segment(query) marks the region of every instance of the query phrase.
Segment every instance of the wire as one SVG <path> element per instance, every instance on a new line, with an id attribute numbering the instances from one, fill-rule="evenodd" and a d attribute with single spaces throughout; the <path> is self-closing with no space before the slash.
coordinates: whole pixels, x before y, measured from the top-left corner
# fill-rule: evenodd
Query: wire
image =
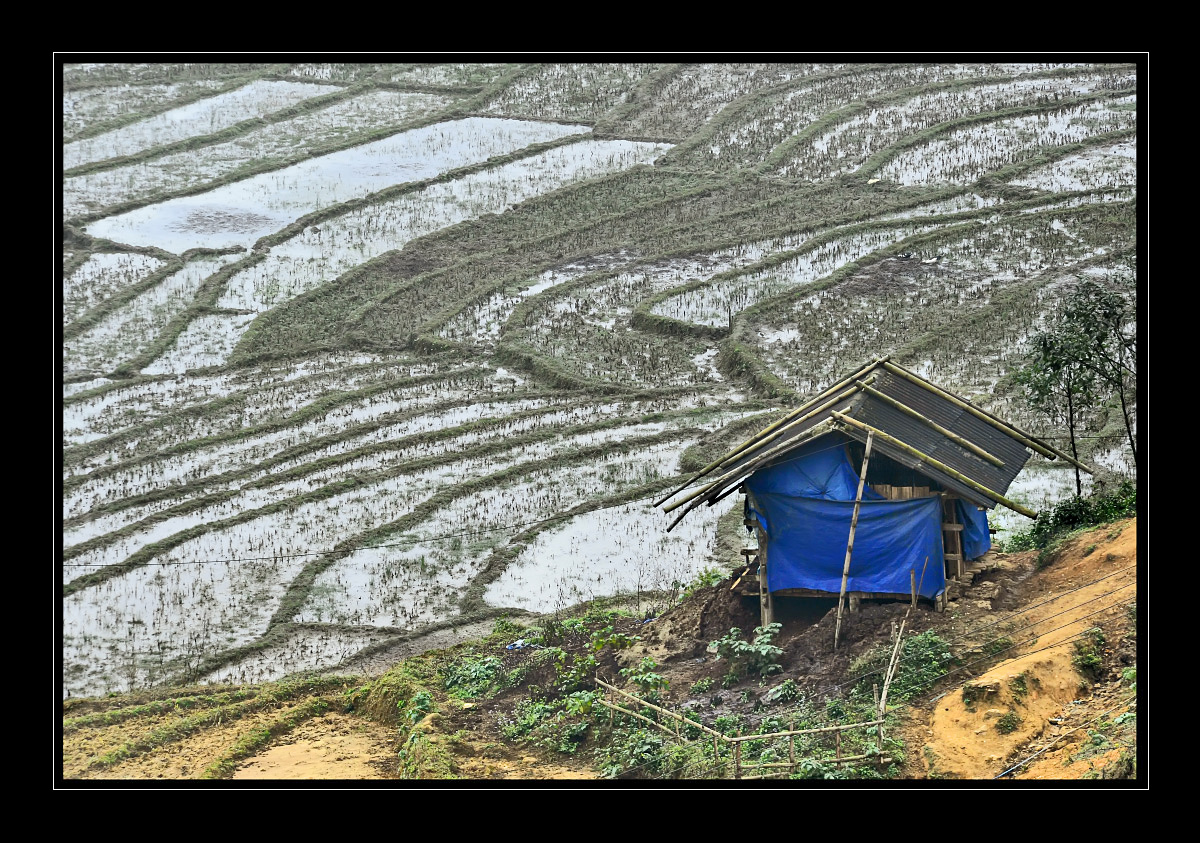
<path id="1" fill-rule="evenodd" d="M 1021 610 L 987 624 L 975 628 L 956 637 L 949 639 L 947 643 L 954 643 L 990 627 L 1007 621 L 1019 616 L 1033 609 L 1046 605 L 1066 596 L 1124 572 L 1134 569 L 1137 565 L 1131 565 L 1064 592 L 1041 602 L 1033 604 Z"/>
<path id="2" fill-rule="evenodd" d="M 954 672 L 968 668 L 971 666 L 984 662 L 989 662 L 999 654 L 1007 650 L 1012 650 L 1013 647 L 1019 646 L 1022 644 L 1027 644 L 1031 641 L 1035 641 L 1045 635 L 1070 626 L 1074 623 L 1078 623 L 1080 621 L 1073 621 L 1069 623 L 1065 623 L 1060 627 L 1056 627 L 1053 629 L 1049 629 L 1045 632 L 1039 635 L 1034 635 L 1024 641 L 1019 641 L 1002 648 L 1002 650 L 998 650 L 994 653 L 991 653 L 983 658 L 977 659 L 972 662 L 968 662 L 967 664 L 961 665 L 956 668 L 947 671 L 930 678 L 930 681 L 936 681 L 944 677 L 948 676 Z M 1056 614 L 1045 617 L 1041 620 L 1026 624 L 1026 626 L 1014 631 L 1018 633 L 1020 629 L 1028 629 L 1035 627 L 1044 622 L 1050 620 L 1050 617 L 1056 617 L 1063 614 L 1063 612 L 1069 611 L 1073 609 L 1077 609 L 1090 603 L 1093 603 L 1102 598 L 1112 596 L 1110 595 L 1127 588 L 1131 587 L 1137 584 L 1131 584 L 1122 586 L 1104 594 L 1100 594 L 1100 596 L 1089 599 L 1077 605 L 1073 606 L 1060 612 L 1056 612 Z M 869 670 L 858 676 L 850 678 L 851 679 L 834 685 L 833 689 L 838 689 L 847 687 L 862 681 L 869 676 L 873 676 L 882 670 L 883 670 L 882 665 L 881 668 L 877 668 L 874 670 Z M 1006 635 L 999 635 L 994 638 L 984 641 L 977 646 L 982 647 L 992 643 L 993 642 L 1002 640 L 1009 637 Z M 1090 617 L 1098 614 L 1106 609 L 1111 609 L 1112 605 L 1104 606 L 1104 609 L 1100 609 L 1083 616 L 1086 617 Z M 904 662 L 906 657 L 901 656 L 896 663 Z M 1071 592 L 1065 592 L 1059 596 L 1062 597 Z M 1021 653 L 1027 656 L 1031 653 Z M 913 656 L 908 657 L 909 660 L 915 657 Z M 1041 651 L 1035 650 L 1031 652 L 1039 652 Z M 964 633 L 965 636 L 971 633 Z M 1105 579 L 1104 577 L 1099 579 Z M 1127 605 L 1133 605 L 1132 603 Z M 1082 621 L 1082 618 L 1078 619 Z M 1057 646 L 1056 644 L 1051 646 Z"/>
<path id="3" fill-rule="evenodd" d="M 1125 700 L 1110 708 L 1088 721 L 1058 736 L 1048 745 L 1022 760 L 1013 766 L 993 777 L 995 779 L 999 779 L 1011 773 L 1043 753 L 1051 749 L 1060 741 L 1067 736 L 1099 720 L 1111 712 L 1137 699 L 1136 693 Z"/>

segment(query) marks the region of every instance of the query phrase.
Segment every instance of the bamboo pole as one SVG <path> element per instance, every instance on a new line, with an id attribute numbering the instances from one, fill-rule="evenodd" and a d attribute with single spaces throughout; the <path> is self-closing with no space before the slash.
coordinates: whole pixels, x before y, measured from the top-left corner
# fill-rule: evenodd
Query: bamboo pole
<path id="1" fill-rule="evenodd" d="M 688 495 L 663 507 L 663 512 L 669 512 L 721 485 L 733 477 L 746 476 L 752 472 L 754 468 L 781 451 L 813 438 L 816 431 L 825 432 L 829 429 L 828 419 L 819 423 L 809 430 L 793 439 L 772 448 L 760 455 L 754 460 L 738 468 L 728 472 Z"/>
<path id="2" fill-rule="evenodd" d="M 848 763 L 875 757 L 869 754 L 860 754 L 862 755 L 845 756 L 840 759 L 834 760 L 833 763 Z M 740 779 L 745 781 L 775 779 L 779 777 L 779 773 L 769 773 L 764 775 L 744 776 Z M 890 757 L 878 757 L 878 762 L 882 765 L 893 763 L 894 759 Z M 747 765 L 748 769 L 754 765 Z"/>
<path id="3" fill-rule="evenodd" d="M 738 454 L 751 445 L 785 426 L 789 426 L 793 419 L 825 396 L 840 389 L 849 384 L 858 380 L 888 358 L 878 356 L 872 363 L 823 391 L 782 418 L 762 429 L 726 454 L 703 468 L 679 487 L 654 502 L 652 506 L 657 507 L 694 482 L 721 465 L 729 462 L 730 458 Z"/>
<path id="4" fill-rule="evenodd" d="M 656 727 L 670 735 L 672 733 L 670 729 L 654 720 L 638 713 L 602 699 L 598 699 L 595 701 L 612 710 L 616 710 L 644 721 Z"/>
<path id="5" fill-rule="evenodd" d="M 919 459 L 956 480 L 1020 514 L 1036 519 L 1036 513 L 975 481 L 915 448 L 873 427 L 834 410 L 831 415 L 838 420 L 859 429 L 876 435 L 890 444 Z"/>
<path id="6" fill-rule="evenodd" d="M 841 731 L 857 728 L 867 728 L 881 724 L 884 720 L 874 720 L 848 724 L 839 724 L 831 726 L 800 730 L 793 730 L 742 736 L 723 736 L 726 741 L 732 743 L 783 737 L 791 735 L 805 735 Z"/>
<path id="7" fill-rule="evenodd" d="M 1091 474 L 1095 474 L 1094 470 L 1057 449 L 1039 442 L 1033 437 L 1010 423 L 1005 422 L 934 385 L 914 374 L 886 360 L 883 364 L 885 369 L 945 399 L 965 410 L 981 420 L 1006 433 L 1026 446 L 1046 457 L 1053 458 L 1057 457 L 1077 466 Z"/>
<path id="8" fill-rule="evenodd" d="M 724 738 L 723 734 L 701 723 L 690 720 L 675 713 L 639 698 L 605 682 L 598 678 L 594 678 L 597 684 L 615 693 L 668 716 L 682 721 L 687 725 L 691 725 L 711 734 Z"/>
<path id="9" fill-rule="evenodd" d="M 1003 461 L 977 445 L 930 419 L 916 410 L 862 382 L 858 382 L 860 387 L 871 396 L 930 427 L 942 435 L 974 454 L 997 467 L 1004 467 Z"/>
<path id="10" fill-rule="evenodd" d="M 834 650 L 838 647 L 843 610 L 843 605 L 845 597 L 851 560 L 853 541 L 860 509 L 863 490 L 873 443 L 873 434 L 868 433 L 862 468 L 857 489 L 841 581 L 835 630 Z"/>

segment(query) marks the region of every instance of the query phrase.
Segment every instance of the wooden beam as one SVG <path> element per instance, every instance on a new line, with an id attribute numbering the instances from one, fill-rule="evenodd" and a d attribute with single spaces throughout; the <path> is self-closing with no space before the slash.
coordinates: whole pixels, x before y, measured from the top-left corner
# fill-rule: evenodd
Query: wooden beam
<path id="1" fill-rule="evenodd" d="M 854 537 L 861 504 L 863 490 L 873 444 L 874 434 L 869 432 L 868 436 L 856 495 L 842 575 L 835 629 L 834 649 L 837 648 L 843 611 L 843 604 L 846 592 Z"/>
<path id="2" fill-rule="evenodd" d="M 749 446 L 786 426 L 790 426 L 793 419 L 827 395 L 838 390 L 851 383 L 858 380 L 888 358 L 885 356 L 880 356 L 863 368 L 839 382 L 831 386 L 785 416 L 761 430 L 722 457 L 702 469 L 679 487 L 654 502 L 652 506 L 657 507 L 694 482 L 721 465 L 729 463 L 731 458 L 746 450 Z"/>
<path id="3" fill-rule="evenodd" d="M 997 457 L 952 431 L 933 421 L 916 410 L 862 382 L 858 382 L 860 388 L 875 398 L 909 416 L 925 424 L 965 449 L 997 467 L 1004 467 L 1004 462 Z"/>
<path id="4" fill-rule="evenodd" d="M 1048 458 L 1061 458 L 1093 474 L 1094 470 L 1052 447 L 1036 441 L 1032 436 L 988 413 L 941 389 L 908 371 L 889 362 L 883 362 L 884 367 L 889 371 L 941 397 L 1012 437 L 1033 450 Z"/>
<path id="5" fill-rule="evenodd" d="M 890 444 L 919 459 L 976 491 L 1027 517 L 1036 518 L 1036 513 L 973 480 L 907 444 L 873 427 L 834 410 L 833 417 L 846 424 L 869 433 L 873 433 Z"/>
<path id="6" fill-rule="evenodd" d="M 664 507 L 662 512 L 669 512 L 680 506 L 691 501 L 720 486 L 734 478 L 747 476 L 766 461 L 782 452 L 832 429 L 829 419 L 819 423 L 807 431 L 788 441 L 766 451 L 747 464 L 727 473 L 683 498 Z"/>
<path id="7" fill-rule="evenodd" d="M 849 397 L 861 388 L 856 384 L 863 382 L 857 380 L 855 385 L 838 394 L 781 428 L 773 435 L 765 438 L 755 443 L 745 443 L 743 450 L 731 452 L 727 457 L 722 460 L 722 465 L 730 465 L 757 450 L 772 443 L 786 432 L 807 421 Z M 864 382 L 870 384 L 874 381 L 873 377 Z M 746 444 L 752 446 L 747 448 Z"/>

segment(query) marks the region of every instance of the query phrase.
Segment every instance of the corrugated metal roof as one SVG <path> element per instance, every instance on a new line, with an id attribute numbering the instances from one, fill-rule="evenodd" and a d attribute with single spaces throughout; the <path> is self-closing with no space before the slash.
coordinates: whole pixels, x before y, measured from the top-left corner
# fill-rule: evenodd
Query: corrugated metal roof
<path id="1" fill-rule="evenodd" d="M 783 422 L 769 427 L 692 478 L 688 483 L 655 505 L 661 505 L 704 476 L 708 483 L 665 507 L 667 511 L 690 504 L 671 526 L 698 505 L 711 503 L 756 471 L 783 460 L 791 450 L 836 430 L 865 443 L 869 432 L 854 425 L 865 425 L 877 432 L 872 447 L 970 501 L 988 507 L 999 503 L 1020 508 L 1003 496 L 1035 449 L 1051 458 L 1071 458 L 1016 427 L 882 358 L 834 385 L 788 415 Z"/>

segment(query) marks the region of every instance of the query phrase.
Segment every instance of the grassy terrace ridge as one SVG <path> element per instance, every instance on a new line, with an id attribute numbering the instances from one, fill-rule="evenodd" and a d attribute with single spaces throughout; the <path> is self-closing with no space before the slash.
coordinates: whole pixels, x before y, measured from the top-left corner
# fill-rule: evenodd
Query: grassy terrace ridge
<path id="1" fill-rule="evenodd" d="M 961 314 L 958 324 L 963 333 L 969 334 L 973 329 L 994 325 L 998 320 L 1008 321 L 1022 308 L 1032 310 L 1032 303 L 1038 290 L 1044 289 L 1048 281 L 1062 274 L 1062 267 L 1057 267 L 1044 273 L 1008 285 L 993 295 L 985 308 Z M 898 361 L 912 361 L 929 354 L 939 347 L 939 335 L 937 331 L 928 331 L 895 350 L 891 359 Z M 1091 267 L 1100 266 L 1123 259 L 1134 252 L 1132 247 L 1126 250 L 1102 255 L 1073 264 L 1070 270 L 1077 275 Z M 1005 377 L 994 389 L 997 395 L 1009 393 L 1015 386 Z M 1028 318 L 1032 324 L 1032 313 Z"/>
<path id="2" fill-rule="evenodd" d="M 252 698 L 216 707 L 179 720 L 169 725 L 152 731 L 138 739 L 124 744 L 92 760 L 87 769 L 111 767 L 161 746 L 181 740 L 198 731 L 228 720 L 235 720 L 265 709 L 276 708 L 285 703 L 301 698 L 303 707 L 310 706 L 313 698 L 335 691 L 340 693 L 347 680 L 343 677 L 328 677 L 305 676 L 285 680 L 262 687 Z"/>
<path id="3" fill-rule="evenodd" d="M 234 254 L 245 251 L 241 246 L 222 249 L 210 249 L 204 248 L 190 249 L 181 256 L 172 255 L 154 247 L 125 247 L 106 241 L 104 248 L 88 253 L 77 253 L 85 259 L 92 254 L 102 252 L 123 254 L 128 253 L 138 253 L 151 255 L 165 261 L 164 265 L 136 283 L 130 285 L 101 301 L 63 327 L 62 335 L 64 342 L 73 339 L 99 324 L 105 318 L 113 314 L 139 296 L 151 290 L 182 269 L 191 259 Z M 75 380 L 95 378 L 95 374 L 76 375 Z M 64 270 L 64 278 L 70 274 Z"/>
<path id="4" fill-rule="evenodd" d="M 62 174 L 64 179 L 145 162 L 180 152 L 192 152 L 232 140 L 269 125 L 283 122 L 301 115 L 323 110 L 335 104 L 357 96 L 371 89 L 370 85 L 361 84 L 344 87 L 330 84 L 331 93 L 311 97 L 265 115 L 249 118 L 233 125 L 212 133 L 194 136 L 148 148 L 132 154 L 94 161 L 66 169 Z M 311 82 L 307 84 L 323 84 Z"/>
<path id="5" fill-rule="evenodd" d="M 143 547 L 122 561 L 74 579 L 62 586 L 62 597 L 99 585 L 113 578 L 146 565 L 159 555 L 205 533 L 231 526 L 335 496 L 370 482 L 377 482 L 461 459 L 484 456 L 559 437 L 563 431 L 552 430 L 511 437 L 498 442 L 490 442 L 452 454 L 421 458 L 393 467 L 328 483 L 318 488 L 225 518 L 187 528 Z M 561 455 L 517 465 L 491 475 L 454 486 L 430 500 L 442 503 L 521 474 L 526 470 L 533 470 L 617 452 L 626 453 L 634 446 L 650 446 L 698 432 L 694 429 L 683 428 L 615 443 L 581 449 L 570 455 Z M 629 420 L 603 420 L 576 432 L 582 433 L 619 426 Z M 106 546 L 105 537 L 98 537 L 72 550 L 71 559 L 87 549 Z M 428 501 L 412 511 L 425 511 Z M 122 527 L 122 535 L 137 531 Z M 346 552 L 338 548 L 329 553 Z M 384 526 L 385 533 L 393 530 Z"/>
<path id="6" fill-rule="evenodd" d="M 867 257 L 848 264 L 815 282 L 801 286 L 747 308 L 735 317 L 733 331 L 720 345 L 722 370 L 731 377 L 749 380 L 755 393 L 773 399 L 796 401 L 805 398 L 775 375 L 749 342 L 751 327 L 764 316 L 784 312 L 794 301 L 834 287 L 864 267 L 901 252 L 922 248 L 936 248 L 936 244 L 955 241 L 957 235 L 970 229 L 975 219 L 988 215 L 984 209 L 955 217 L 969 221 L 905 239 L 889 249 L 877 251 Z M 894 359 L 902 365 L 907 357 L 937 342 L 935 337 L 925 334 L 906 343 L 905 351 L 893 350 Z M 1022 224 L 1031 225 L 1041 218 L 1051 218 L 1063 214 L 1061 209 L 1053 208 L 1016 217 Z M 1010 210 L 1033 209 L 1046 203 L 1044 198 L 1013 203 L 1006 207 Z M 1103 203 L 1089 208 L 1085 206 L 1075 210 L 1079 212 L 1091 210 L 1098 214 L 1112 214 L 1113 210 Z M 1090 195 L 1092 190 L 1081 194 Z"/>
<path id="7" fill-rule="evenodd" d="M 166 113 L 180 107 L 234 91 L 256 80 L 273 77 L 271 66 L 257 64 L 229 65 L 214 64 L 206 66 L 214 71 L 211 78 L 197 78 L 194 82 L 218 81 L 222 83 L 217 87 L 204 87 L 199 85 L 193 90 L 178 97 L 147 105 L 143 108 L 86 126 L 69 137 L 64 137 L 62 142 L 66 144 L 84 140 L 114 131 L 137 122 Z M 65 72 L 62 77 L 62 92 L 83 91 L 132 84 L 150 85 L 165 84 L 165 79 L 146 80 L 139 83 L 131 83 L 127 80 L 78 80 L 73 83 Z M 170 80 L 172 84 L 181 84 L 175 80 Z"/>
<path id="8" fill-rule="evenodd" d="M 429 444 L 468 433 L 505 428 L 509 423 L 590 405 L 592 402 L 576 394 L 551 390 L 499 396 L 488 393 L 472 398 L 454 399 L 420 408 L 390 413 L 284 449 L 250 467 L 245 466 L 215 475 L 96 506 L 87 515 L 64 519 L 63 526 L 69 528 L 85 523 L 93 517 L 174 497 L 201 493 L 207 488 L 246 479 L 272 470 L 285 463 L 394 424 L 433 413 L 484 403 L 580 397 L 579 400 L 540 409 L 532 409 L 493 419 L 484 419 L 359 447 L 343 454 L 318 458 L 285 472 L 248 483 L 245 489 L 272 484 L 282 478 L 293 479 L 336 465 L 343 461 L 413 446 Z M 155 459 L 153 454 L 138 459 L 138 464 Z M 223 498 L 226 492 L 214 494 L 214 501 Z M 190 511 L 191 503 L 180 505 L 189 507 L 173 514 Z M 118 470 L 129 466 L 125 463 L 116 465 Z"/>
<path id="9" fill-rule="evenodd" d="M 722 339 L 730 335 L 730 328 L 687 322 L 651 312 L 654 307 L 679 294 L 705 288 L 721 282 L 772 268 L 818 247 L 856 233 L 871 230 L 934 224 L 954 225 L 960 222 L 987 219 L 1001 213 L 1033 209 L 1044 204 L 1110 192 L 1106 189 L 1051 194 L 1022 188 L 1022 196 L 1032 193 L 1034 197 L 1010 202 L 1001 208 L 991 207 L 933 214 L 905 219 L 893 218 L 841 222 L 835 218 L 829 221 L 825 230 L 792 249 L 771 254 L 760 261 L 670 288 L 643 299 L 634 306 L 631 323 L 636 328 L 671 336 L 692 336 L 708 339 Z M 892 247 L 874 252 L 882 259 L 937 239 L 937 231 L 908 238 Z M 1011 167 L 1011 179 L 1035 167 L 1079 151 L 1073 149 L 1055 156 L 1040 157 L 1036 164 L 1027 164 Z M 969 192 L 957 187 L 944 189 L 931 199 L 927 197 L 918 204 L 947 199 Z M 1121 132 L 1103 138 L 1099 143 L 1110 143 L 1127 133 Z M 765 299 L 760 304 L 777 304 L 782 293 Z M 802 288 L 809 291 L 821 288 L 807 284 Z M 887 191 L 895 188 L 875 184 Z M 635 265 L 621 271 L 634 271 Z M 561 285 L 554 290 L 564 289 L 567 285 Z"/>
<path id="10" fill-rule="evenodd" d="M 447 380 L 482 380 L 488 372 L 482 368 L 466 366 L 462 369 L 442 371 L 385 381 L 355 390 L 343 390 L 326 394 L 284 417 L 202 438 L 193 439 L 108 466 L 99 467 L 88 474 L 67 478 L 64 482 L 68 490 L 92 477 L 103 476 L 97 472 L 129 467 L 137 461 L 148 461 L 165 456 L 190 452 L 201 448 L 272 432 L 324 415 L 340 406 L 392 391 Z M 183 407 L 159 418 L 129 427 L 109 436 L 63 449 L 62 460 L 64 467 L 74 466 L 109 449 L 135 439 L 143 439 L 151 431 L 169 427 L 180 417 L 202 418 L 243 407 L 252 396 L 243 392 Z M 295 385 L 310 379 L 317 383 L 327 378 L 319 373 L 289 383 Z"/>
<path id="11" fill-rule="evenodd" d="M 773 148 L 768 156 L 754 169 L 761 174 L 766 174 L 787 162 L 797 149 L 828 131 L 847 119 L 889 105 L 901 103 L 921 94 L 960 90 L 1000 84 L 1016 80 L 1058 79 L 1097 75 L 1096 68 L 1059 68 L 1039 73 L 963 78 L 918 85 L 867 98 L 824 115 Z M 1023 106 L 964 115 L 937 124 L 885 146 L 856 169 L 857 173 L 871 173 L 902 151 L 968 125 L 1056 109 L 1136 92 L 1136 89 L 1127 89 L 1124 94 L 1107 90 L 1051 102 L 1036 102 Z M 1030 96 L 1042 96 L 1031 91 Z M 1117 66 L 1129 70 L 1130 66 Z"/>
<path id="12" fill-rule="evenodd" d="M 283 472 L 269 473 L 238 488 L 209 493 L 186 501 L 122 527 L 64 549 L 60 558 L 65 562 L 84 554 L 107 546 L 161 522 L 225 502 L 246 491 L 295 480 L 368 456 L 458 437 L 471 432 L 503 428 L 511 421 L 555 413 L 567 408 L 559 406 L 546 409 L 532 410 L 495 420 L 479 421 L 365 446 L 343 454 L 321 458 Z M 270 511 L 289 508 L 365 485 L 463 460 L 488 456 L 561 438 L 617 428 L 635 421 L 623 416 L 531 431 L 440 454 L 413 458 L 390 467 L 362 472 L 302 494 L 278 501 Z M 659 421 L 686 420 L 720 411 L 688 409 L 644 414 L 636 422 L 645 424 Z M 255 474 L 261 475 L 286 460 L 278 455 L 270 460 L 222 476 L 229 482 Z M 157 500 L 177 494 L 182 487 L 170 487 L 141 497 Z M 247 512 L 264 515 L 264 508 Z M 306 444 L 305 450 L 318 450 Z M 108 511 L 121 511 L 123 505 Z"/>
<path id="13" fill-rule="evenodd" d="M 552 268 L 576 255 L 603 254 L 632 244 L 646 262 L 677 255 L 706 252 L 749 239 L 760 240 L 801 230 L 822 213 L 866 218 L 875 213 L 913 206 L 927 200 L 929 193 L 915 191 L 886 193 L 896 204 L 880 206 L 880 193 L 867 191 L 864 185 L 839 183 L 836 190 L 824 185 L 811 188 L 784 187 L 775 180 L 738 176 L 688 190 L 682 194 L 637 206 L 634 210 L 601 218 L 562 233 L 537 236 L 521 242 L 512 234 L 502 252 L 468 259 L 449 269 L 423 275 L 419 251 L 397 253 L 394 263 L 382 262 L 372 267 L 372 274 L 352 279 L 370 288 L 359 293 L 355 283 L 328 295 L 349 296 L 351 291 L 370 301 L 344 317 L 351 327 L 342 334 L 364 347 L 382 350 L 414 347 L 419 336 L 430 349 L 446 347 L 426 333 L 440 326 L 412 318 L 411 313 L 433 312 L 439 321 L 446 319 L 444 300 L 476 300 L 514 283 L 516 278 Z M 289 317 L 292 321 L 315 325 L 337 313 L 337 305 L 329 302 L 323 311 L 313 308 Z M 496 218 L 497 232 L 482 231 L 478 224 L 471 231 L 478 238 L 497 238 L 507 230 L 506 215 Z M 392 269 L 401 280 L 390 282 L 373 274 Z M 870 212 L 863 208 L 868 196 L 875 204 Z"/>
<path id="14" fill-rule="evenodd" d="M 279 170 L 308 159 L 350 149 L 406 131 L 449 120 L 471 116 L 480 102 L 488 96 L 492 86 L 480 93 L 445 109 L 392 126 L 374 130 L 311 147 L 295 157 L 251 162 L 235 171 L 189 187 L 171 191 L 160 191 L 148 196 L 116 204 L 71 218 L 65 223 L 81 228 L 100 219 L 121 214 L 176 198 L 197 195 L 265 173 Z M 162 153 L 154 149 L 121 160 L 121 166 L 161 157 Z M 241 128 L 236 138 L 267 124 L 259 120 L 238 124 Z M 323 98 L 323 108 L 334 104 L 344 98 L 336 95 Z M 499 89 L 508 84 L 505 76 L 492 87 Z M 365 93 L 377 86 L 365 85 L 354 94 Z M 210 145 L 199 138 L 195 148 Z M 221 136 L 215 143 L 224 142 L 233 138 Z M 297 116 L 289 113 L 288 118 Z"/>
<path id="15" fill-rule="evenodd" d="M 298 354 L 316 348 L 352 347 L 390 350 L 413 343 L 426 318 L 411 315 L 423 312 L 441 313 L 452 302 L 493 290 L 516 278 L 554 267 L 573 254 L 582 254 L 590 248 L 605 249 L 604 241 L 579 248 L 565 248 L 563 240 L 580 236 L 570 217 L 547 221 L 548 228 L 540 226 L 543 215 L 534 211 L 532 221 L 523 213 L 491 215 L 475 221 L 455 225 L 410 242 L 402 249 L 385 253 L 342 275 L 336 285 L 327 283 L 293 299 L 256 320 L 236 348 L 230 362 L 254 361 L 276 355 Z M 457 239 L 488 245 L 489 251 L 457 257 L 448 265 L 438 258 L 454 252 L 434 245 L 433 255 L 427 256 L 426 245 Z M 610 201 L 618 199 L 602 178 L 581 183 Z M 653 197 L 649 205 L 668 207 L 681 196 Z M 597 230 L 612 224 L 612 217 L 602 217 L 586 225 Z M 624 219 L 635 218 L 644 206 L 639 204 L 635 210 L 613 216 Z M 297 335 L 301 326 L 312 338 L 297 346 Z M 704 185 L 687 192 L 702 196 L 709 188 Z M 422 301 L 398 300 L 402 293 L 409 293 Z M 513 231 L 517 217 L 524 231 Z M 586 208 L 595 211 L 597 203 L 585 202 Z M 368 316 L 377 324 L 362 325 Z M 480 278 L 481 269 L 492 277 Z M 583 206 L 577 213 L 588 213 Z"/>
<path id="16" fill-rule="evenodd" d="M 748 112 L 760 107 L 764 100 L 769 100 L 799 91 L 818 83 L 844 78 L 851 78 L 862 72 L 860 68 L 848 67 L 821 73 L 801 76 L 776 83 L 766 88 L 747 92 L 725 105 L 717 115 L 683 140 L 662 159 L 663 166 L 680 166 L 686 168 L 689 160 L 697 150 L 706 150 L 721 131 L 731 126 L 743 125 Z M 903 69 L 907 65 L 899 64 L 876 64 L 871 69 L 880 71 Z"/>
<path id="17" fill-rule="evenodd" d="M 415 630 L 375 625 L 368 628 L 385 633 L 385 639 L 356 651 L 355 657 L 367 657 L 387 650 L 403 642 L 413 640 L 432 633 L 492 619 L 497 619 L 525 613 L 510 607 L 494 607 L 483 603 L 483 595 L 488 585 L 500 576 L 538 534 L 553 528 L 561 522 L 583 514 L 652 498 L 678 483 L 681 477 L 664 477 L 614 495 L 605 496 L 578 504 L 515 533 L 504 546 L 492 549 L 481 569 L 464 588 L 458 614 L 440 621 L 424 624 Z M 211 674 L 248 656 L 271 647 L 285 644 L 290 633 L 298 629 L 355 631 L 364 628 L 356 625 L 331 623 L 313 624 L 281 619 L 279 612 L 259 639 L 209 656 L 183 674 L 184 682 Z M 329 560 L 313 576 L 313 581 L 336 560 Z M 306 592 L 300 599 L 300 607 L 307 598 Z"/>
<path id="18" fill-rule="evenodd" d="M 240 688 L 219 693 L 207 688 L 205 693 L 189 695 L 174 694 L 163 699 L 153 700 L 129 707 L 102 710 L 73 717 L 64 717 L 62 724 L 64 734 L 82 729 L 105 726 L 150 715 L 186 712 L 224 706 L 255 698 L 259 692 L 256 688 Z"/>
<path id="19" fill-rule="evenodd" d="M 1090 103 L 1136 95 L 1136 87 L 1110 91 L 1106 90 L 1059 101 L 1050 104 L 1030 105 L 962 116 L 931 127 L 923 131 L 896 141 L 873 155 L 859 168 L 860 172 L 873 172 L 907 150 L 962 128 L 1050 111 L 1056 111 Z"/>
<path id="20" fill-rule="evenodd" d="M 278 624 L 291 622 L 304 605 L 318 576 L 329 568 L 340 558 L 361 549 L 387 544 L 389 538 L 413 529 L 450 502 L 544 469 L 564 467 L 565 457 L 558 455 L 513 466 L 487 476 L 473 479 L 436 493 L 401 517 L 339 542 L 335 547 L 305 565 L 290 584 L 268 626 L 268 630 Z M 569 462 L 580 462 L 617 453 L 625 454 L 638 449 L 702 434 L 699 429 L 678 429 L 647 436 L 633 438 L 620 443 L 609 443 L 580 449 L 570 456 Z"/>

